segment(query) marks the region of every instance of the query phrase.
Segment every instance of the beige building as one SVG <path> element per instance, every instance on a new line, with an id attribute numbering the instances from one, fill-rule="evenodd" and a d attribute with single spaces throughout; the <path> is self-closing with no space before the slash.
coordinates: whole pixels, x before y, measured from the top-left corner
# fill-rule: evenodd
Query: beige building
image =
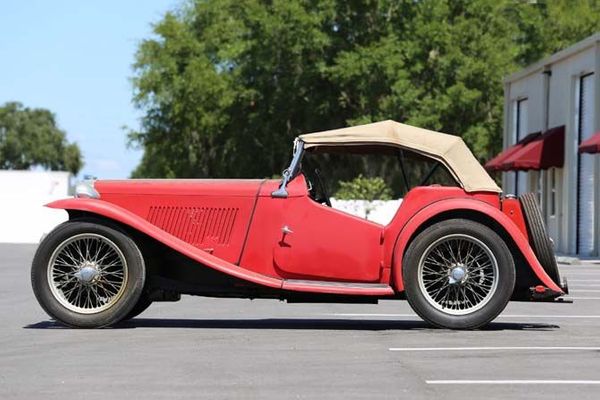
<path id="1" fill-rule="evenodd" d="M 600 257 L 600 154 L 596 154 L 600 149 L 600 32 L 572 46 L 505 78 L 504 135 L 504 152 L 486 164 L 486 168 L 502 172 L 503 192 L 517 194 L 528 192 L 537 192 L 548 229 L 558 253 L 588 257 Z"/>

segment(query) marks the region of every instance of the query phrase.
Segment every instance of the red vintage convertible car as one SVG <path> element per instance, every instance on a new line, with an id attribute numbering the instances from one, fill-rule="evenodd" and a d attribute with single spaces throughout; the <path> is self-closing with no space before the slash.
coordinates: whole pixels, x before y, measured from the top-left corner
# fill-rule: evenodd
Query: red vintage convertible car
<path id="1" fill-rule="evenodd" d="M 75 197 L 50 203 L 48 207 L 67 210 L 70 220 L 58 226 L 41 243 L 33 261 L 31 277 L 34 292 L 43 309 L 53 318 L 71 327 L 104 327 L 138 315 L 154 301 L 177 301 L 182 294 L 218 297 L 281 299 L 290 302 L 328 302 L 375 303 L 380 299 L 407 299 L 416 313 L 434 326 L 458 329 L 473 329 L 486 325 L 501 313 L 509 300 L 553 301 L 567 293 L 566 283 L 561 282 L 550 239 L 546 233 L 534 195 L 505 196 L 459 137 L 388 121 L 366 125 L 302 135 L 294 143 L 292 159 L 281 180 L 137 180 L 84 182 L 77 187 Z M 310 154 L 368 154 L 394 156 L 408 189 L 393 219 L 385 226 L 332 208 L 321 171 L 311 171 L 304 162 Z M 410 186 L 405 176 L 414 168 L 410 154 L 429 160 L 432 167 L 418 184 Z M 444 187 L 431 179 L 441 171 L 448 177 Z"/>

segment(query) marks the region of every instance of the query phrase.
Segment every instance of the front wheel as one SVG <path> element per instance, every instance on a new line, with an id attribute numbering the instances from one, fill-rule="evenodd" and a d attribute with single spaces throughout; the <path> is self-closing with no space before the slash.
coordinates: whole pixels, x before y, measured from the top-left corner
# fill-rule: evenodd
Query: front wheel
<path id="1" fill-rule="evenodd" d="M 406 296 L 411 306 L 418 315 L 435 326 L 453 329 L 475 329 L 486 325 L 500 314 L 506 306 L 513 292 L 515 281 L 515 271 L 513 258 L 505 242 L 492 230 L 486 226 L 470 220 L 460 219 L 453 219 L 437 223 L 427 228 L 414 239 L 405 254 L 403 265 L 403 273 Z"/>
<path id="2" fill-rule="evenodd" d="M 143 258 L 134 241 L 118 229 L 98 223 L 78 221 L 70 221 L 60 225 L 43 240 L 34 257 L 31 274 L 33 291 L 42 308 L 53 318 L 69 326 L 84 328 L 95 328 L 107 326 L 118 322 L 127 316 L 138 302 L 144 286 L 145 276 L 145 267 Z"/>
<path id="3" fill-rule="evenodd" d="M 126 321 L 132 319 L 136 317 L 148 309 L 153 303 L 150 299 L 146 293 L 142 293 L 138 301 L 131 311 L 124 317 L 122 321 Z"/>

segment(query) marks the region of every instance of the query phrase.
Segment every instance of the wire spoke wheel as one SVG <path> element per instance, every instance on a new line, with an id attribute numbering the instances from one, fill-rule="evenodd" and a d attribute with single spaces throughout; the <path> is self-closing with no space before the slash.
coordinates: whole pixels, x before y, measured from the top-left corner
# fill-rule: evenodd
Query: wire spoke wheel
<path id="1" fill-rule="evenodd" d="M 499 271 L 497 259 L 487 245 L 475 237 L 465 234 L 451 234 L 442 237 L 430 244 L 421 256 L 418 267 L 418 284 L 427 302 L 436 309 L 451 315 L 465 315 L 476 311 L 484 307 L 492 298 L 498 286 L 498 279 Z"/>
<path id="2" fill-rule="evenodd" d="M 103 311 L 114 305 L 121 297 L 125 291 L 128 278 L 128 268 L 125 256 L 116 244 L 104 236 L 93 233 L 83 233 L 68 238 L 59 245 L 50 257 L 47 270 L 48 283 L 53 296 L 66 308 L 71 311 L 84 314 L 91 314 Z"/>

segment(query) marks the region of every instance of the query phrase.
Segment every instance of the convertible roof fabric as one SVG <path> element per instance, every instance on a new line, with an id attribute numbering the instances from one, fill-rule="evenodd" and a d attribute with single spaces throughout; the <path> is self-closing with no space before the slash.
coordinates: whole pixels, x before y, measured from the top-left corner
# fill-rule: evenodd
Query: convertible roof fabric
<path id="1" fill-rule="evenodd" d="M 390 120 L 380 122 L 301 135 L 299 137 L 304 143 L 304 148 L 308 149 L 326 146 L 343 146 L 374 145 L 378 144 L 395 146 L 412 150 L 437 160 L 445 165 L 466 192 L 488 191 L 500 193 L 502 191 L 480 164 L 460 137 L 415 127 Z"/>

